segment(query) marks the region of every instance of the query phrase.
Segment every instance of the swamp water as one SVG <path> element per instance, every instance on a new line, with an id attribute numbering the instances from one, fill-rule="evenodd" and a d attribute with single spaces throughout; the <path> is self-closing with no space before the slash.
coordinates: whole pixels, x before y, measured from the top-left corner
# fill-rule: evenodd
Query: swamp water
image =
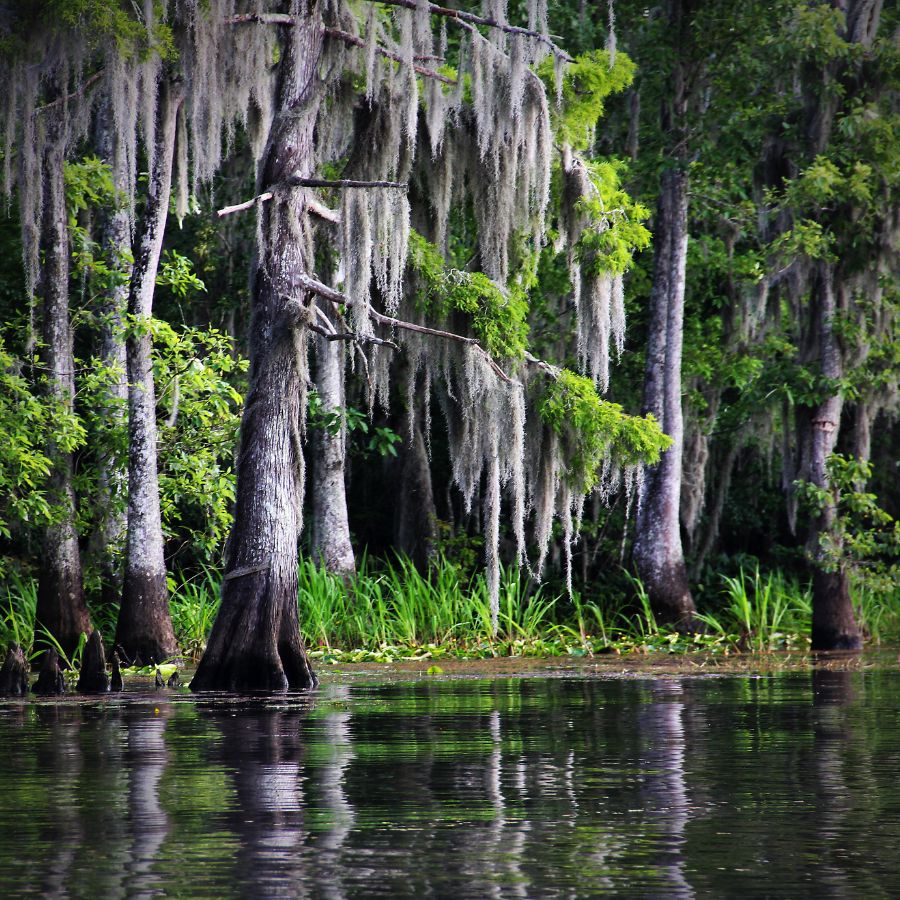
<path id="1" fill-rule="evenodd" d="M 614 678 L 583 672 L 552 676 L 378 680 L 378 676 L 330 673 L 315 695 L 272 700 L 205 699 L 179 693 L 127 694 L 98 701 L 4 702 L 0 707 L 0 897 L 308 897 L 393 896 L 476 897 L 700 896 L 869 897 L 900 895 L 900 671 L 818 671 L 761 676 L 677 676 Z"/>

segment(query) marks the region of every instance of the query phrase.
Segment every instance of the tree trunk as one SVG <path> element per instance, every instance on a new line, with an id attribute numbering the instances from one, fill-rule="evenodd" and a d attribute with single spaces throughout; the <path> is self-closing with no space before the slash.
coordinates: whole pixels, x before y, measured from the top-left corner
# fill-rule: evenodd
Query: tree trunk
<path id="1" fill-rule="evenodd" d="M 437 546 L 437 516 L 429 461 L 421 424 L 421 410 L 417 401 L 417 408 L 413 414 L 412 431 L 401 450 L 399 491 L 396 505 L 394 535 L 396 547 L 409 556 L 419 570 L 425 570 L 434 558 Z"/>
<path id="2" fill-rule="evenodd" d="M 634 550 L 634 560 L 656 616 L 664 622 L 688 623 L 696 611 L 688 584 L 679 524 L 683 438 L 683 423 L 681 399 L 681 364 L 687 243 L 688 177 L 681 169 L 671 169 L 663 174 L 655 224 L 654 278 L 650 301 L 650 316 L 645 380 L 644 409 L 654 415 L 673 442 L 658 464 L 647 469 L 640 494 Z"/>
<path id="3" fill-rule="evenodd" d="M 124 584 L 115 640 L 127 659 L 158 662 L 178 652 L 169 611 L 157 468 L 157 439 L 155 390 L 152 366 L 152 340 L 149 328 L 155 284 L 169 204 L 177 119 L 184 95 L 181 83 L 164 79 L 160 87 L 159 115 L 156 152 L 148 190 L 147 208 L 140 229 L 131 282 L 128 310 L 133 320 L 127 341 L 129 397 L 129 476 L 128 522 Z"/>
<path id="4" fill-rule="evenodd" d="M 830 534 L 832 544 L 838 540 L 835 534 L 837 491 L 830 485 L 826 470 L 827 457 L 834 451 L 839 432 L 843 400 L 839 388 L 835 387 L 834 394 L 823 398 L 816 406 L 798 409 L 797 417 L 800 452 L 800 477 L 825 490 L 829 498 L 825 508 L 811 521 L 807 546 L 813 570 L 813 605 L 812 646 L 814 650 L 855 649 L 861 647 L 861 636 L 855 620 L 849 589 L 849 575 L 844 565 L 831 572 L 822 547 L 822 538 Z M 838 296 L 850 291 L 840 266 L 818 261 L 813 267 L 810 294 L 811 305 L 809 342 L 812 360 L 818 359 L 821 376 L 836 385 L 844 375 L 845 364 L 839 339 L 834 329 L 834 320 L 838 310 Z M 840 57 L 821 63 L 818 59 L 809 63 L 804 71 L 805 128 L 809 158 L 826 152 L 830 141 L 842 93 L 835 88 L 836 83 L 852 92 L 853 82 L 842 84 L 844 62 Z M 882 0 L 836 0 L 831 4 L 845 14 L 845 27 L 841 38 L 866 48 L 871 47 L 879 27 Z"/>
<path id="5" fill-rule="evenodd" d="M 350 537 L 345 482 L 346 432 L 344 426 L 334 435 L 325 427 L 315 429 L 311 441 L 313 452 L 311 488 L 312 492 L 312 517 L 311 546 L 313 558 L 325 566 L 328 571 L 345 576 L 355 573 L 355 559 Z M 339 341 L 329 341 L 318 335 L 316 341 L 316 365 L 315 386 L 325 414 L 340 413 L 344 406 L 344 345 Z"/>
<path id="6" fill-rule="evenodd" d="M 826 490 L 829 498 L 824 508 L 811 522 L 807 544 L 813 568 L 813 605 L 812 646 L 813 650 L 854 649 L 861 647 L 860 633 L 855 621 L 849 589 L 849 575 L 844 565 L 832 572 L 822 545 L 823 536 L 833 535 L 837 514 L 837 496 L 829 481 L 826 469 L 827 459 L 834 450 L 839 431 L 843 401 L 841 394 L 836 391 L 812 408 L 798 409 L 798 425 L 801 453 L 800 476 L 817 487 Z M 821 263 L 812 286 L 811 312 L 814 334 L 818 339 L 818 353 L 822 377 L 837 382 L 845 373 L 837 336 L 834 331 L 834 321 L 837 310 L 833 271 L 829 264 Z"/>
<path id="7" fill-rule="evenodd" d="M 128 380 L 123 318 L 128 306 L 131 240 L 128 211 L 120 204 L 105 213 L 102 221 L 100 242 L 104 260 L 111 274 L 109 283 L 101 295 L 99 307 L 100 327 L 100 357 L 104 366 L 118 374 L 108 387 L 108 403 L 109 427 L 116 430 L 127 428 Z M 99 562 L 101 577 L 101 599 L 106 607 L 117 604 L 122 597 L 123 575 L 120 553 L 127 533 L 127 514 L 126 509 L 127 473 L 123 461 L 111 450 L 99 457 L 97 466 L 100 504 L 102 517 L 93 540 L 92 553 Z M 105 99 L 97 112 L 96 143 L 98 155 L 111 166 L 114 188 L 123 197 L 127 189 L 127 175 L 126 166 L 115 134 L 110 100 Z"/>
<path id="8" fill-rule="evenodd" d="M 252 284 L 252 316 L 250 340 L 250 385 L 242 421 L 234 524 L 229 543 L 221 606 L 205 652 L 191 685 L 191 690 L 276 691 L 309 689 L 317 684 L 299 631 L 297 587 L 297 541 L 302 522 L 303 464 L 300 423 L 306 379 L 306 293 L 297 287 L 296 276 L 312 270 L 312 248 L 301 189 L 279 192 L 260 209 L 260 244 Z M 318 6 L 296 19 L 294 27 L 285 29 L 279 76 L 279 113 L 272 125 L 257 193 L 285 182 L 289 176 L 310 177 L 314 160 L 313 134 L 324 89 L 317 70 L 324 40 Z"/>
<path id="9" fill-rule="evenodd" d="M 72 414 L 75 389 L 73 339 L 69 316 L 69 252 L 64 178 L 65 126 L 56 110 L 47 113 L 47 131 L 43 162 L 43 199 L 41 292 L 43 296 L 43 362 L 47 375 L 46 388 L 48 396 L 67 416 Z M 72 454 L 57 446 L 51 437 L 48 442 L 47 455 L 52 463 L 48 483 L 48 496 L 55 509 L 55 520 L 45 531 L 43 558 L 40 566 L 34 640 L 39 645 L 45 641 L 40 631 L 45 628 L 59 643 L 67 655 L 71 656 L 82 633 L 90 631 L 90 620 L 84 598 L 80 550 L 75 526 L 76 504 L 72 482 L 73 470 Z"/>

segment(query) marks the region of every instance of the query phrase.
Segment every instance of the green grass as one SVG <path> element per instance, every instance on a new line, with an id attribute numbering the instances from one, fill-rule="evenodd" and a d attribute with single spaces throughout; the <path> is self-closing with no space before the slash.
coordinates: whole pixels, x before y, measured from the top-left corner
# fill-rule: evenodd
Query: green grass
<path id="1" fill-rule="evenodd" d="M 559 597 L 533 582 L 524 570 L 509 568 L 502 571 L 497 634 L 492 631 L 488 589 L 482 572 L 469 577 L 451 563 L 441 559 L 426 573 L 419 572 L 407 558 L 377 564 L 364 557 L 355 576 L 347 579 L 329 573 L 307 558 L 301 561 L 298 573 L 298 605 L 301 629 L 313 657 L 327 662 L 385 660 L 401 658 L 582 655 L 598 652 L 685 652 L 696 650 L 725 654 L 743 650 L 759 652 L 807 647 L 811 618 L 811 588 L 779 573 L 742 570 L 735 576 L 721 576 L 721 590 L 702 608 L 699 617 L 706 626 L 706 634 L 683 634 L 656 623 L 646 590 L 638 579 L 628 575 L 632 597 L 617 594 L 614 602 Z M 175 634 L 184 655 L 197 660 L 201 656 L 218 609 L 221 575 L 205 569 L 194 577 L 174 582 L 170 603 Z M 16 641 L 32 656 L 45 644 L 55 643 L 49 635 L 40 636 L 33 647 L 37 587 L 35 581 L 10 575 L 0 602 L 0 639 L 5 644 Z M 900 589 L 878 592 L 858 586 L 854 593 L 861 627 L 873 643 L 900 643 Z M 115 609 L 91 609 L 93 619 L 110 636 L 115 628 Z"/>
<path id="2" fill-rule="evenodd" d="M 859 624 L 870 641 L 875 643 L 900 644 L 900 584 L 895 584 L 888 588 L 874 588 L 863 583 L 854 586 L 853 594 Z"/>
<path id="3" fill-rule="evenodd" d="M 708 626 L 710 633 L 727 636 L 738 648 L 761 652 L 790 648 L 806 641 L 811 627 L 812 596 L 810 587 L 801 585 L 795 580 L 789 580 L 779 571 L 763 575 L 757 567 L 750 575 L 742 568 L 736 577 L 722 576 L 721 605 L 713 612 L 703 612 L 697 617 Z"/>

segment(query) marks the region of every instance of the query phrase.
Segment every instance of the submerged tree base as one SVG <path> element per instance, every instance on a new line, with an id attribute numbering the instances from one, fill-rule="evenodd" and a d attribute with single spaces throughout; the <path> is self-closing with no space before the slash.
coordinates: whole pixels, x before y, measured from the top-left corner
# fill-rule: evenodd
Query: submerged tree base
<path id="1" fill-rule="evenodd" d="M 859 650 L 862 646 L 861 634 L 855 618 L 850 590 L 849 580 L 845 572 L 828 572 L 816 569 L 813 579 L 812 649 L 817 651 L 840 650 Z"/>

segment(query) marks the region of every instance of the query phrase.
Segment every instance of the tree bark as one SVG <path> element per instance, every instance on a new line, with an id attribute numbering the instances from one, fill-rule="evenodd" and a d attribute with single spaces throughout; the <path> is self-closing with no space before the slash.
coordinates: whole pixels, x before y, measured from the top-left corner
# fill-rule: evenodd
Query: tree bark
<path id="1" fill-rule="evenodd" d="M 813 605 L 812 646 L 814 650 L 855 649 L 861 647 L 861 636 L 855 620 L 849 588 L 849 573 L 843 564 L 833 572 L 834 562 L 827 563 L 821 540 L 828 535 L 836 545 L 837 492 L 829 482 L 826 467 L 827 458 L 834 450 L 839 432 L 843 400 L 838 383 L 844 374 L 845 362 L 839 339 L 834 328 L 836 314 L 847 307 L 846 299 L 851 289 L 841 265 L 820 261 L 813 264 L 809 287 L 811 300 L 808 356 L 811 362 L 817 360 L 822 377 L 834 385 L 832 395 L 823 397 L 816 406 L 798 408 L 797 418 L 800 459 L 799 476 L 827 492 L 828 502 L 810 524 L 807 546 L 813 572 Z M 829 145 L 842 93 L 835 88 L 846 75 L 843 59 L 832 59 L 823 64 L 817 60 L 809 63 L 803 72 L 804 86 L 806 149 L 810 159 L 826 151 Z M 871 48 L 878 29 L 882 6 L 881 0 L 833 0 L 831 4 L 845 15 L 845 27 L 841 37 L 848 42 Z M 841 85 L 852 93 L 853 83 Z"/>
<path id="2" fill-rule="evenodd" d="M 640 494 L 633 554 L 638 573 L 649 596 L 655 615 L 664 622 L 687 624 L 696 612 L 689 587 L 682 546 L 679 521 L 683 439 L 683 422 L 681 398 L 681 365 L 687 244 L 688 180 L 685 171 L 673 168 L 663 174 L 655 224 L 654 278 L 650 301 L 650 317 L 645 375 L 644 408 L 658 419 L 664 432 L 674 440 L 657 465 L 647 469 Z"/>
<path id="3" fill-rule="evenodd" d="M 47 115 L 47 131 L 43 154 L 43 198 L 41 291 L 43 296 L 42 360 L 47 373 L 46 390 L 49 398 L 67 415 L 72 415 L 75 395 L 73 338 L 69 315 L 69 267 L 68 224 L 65 197 L 64 172 L 66 129 L 60 113 L 54 110 Z M 84 597 L 80 549 L 75 525 L 76 503 L 72 481 L 73 463 L 72 454 L 59 447 L 51 436 L 48 441 L 47 454 L 52 464 L 48 482 L 48 495 L 55 509 L 55 520 L 47 527 L 44 538 L 44 552 L 39 574 L 37 606 L 35 620 L 35 641 L 39 646 L 44 640 L 41 631 L 46 628 L 70 657 L 77 646 L 81 633 L 90 631 L 90 620 Z"/>
<path id="4" fill-rule="evenodd" d="M 834 450 L 839 431 L 843 401 L 838 390 L 824 398 L 813 408 L 799 408 L 797 416 L 801 455 L 800 477 L 827 492 L 828 499 L 825 506 L 811 522 L 808 537 L 808 548 L 813 570 L 813 603 L 812 646 L 813 650 L 856 649 L 861 646 L 861 637 L 853 612 L 849 586 L 849 574 L 843 565 L 834 571 L 822 546 L 822 538 L 829 534 L 836 541 L 837 498 L 835 489 L 830 484 L 826 468 L 828 458 Z M 813 325 L 813 339 L 817 338 L 820 369 L 823 378 L 836 383 L 845 374 L 842 356 L 834 325 L 837 307 L 832 266 L 827 263 L 820 263 L 812 287 L 811 313 Z"/>
<path id="5" fill-rule="evenodd" d="M 305 219 L 302 187 L 276 194 L 260 211 L 260 244 L 252 282 L 251 360 L 250 385 L 242 421 L 234 527 L 230 536 L 221 605 L 206 650 L 191 685 L 191 690 L 277 691 L 310 689 L 317 684 L 299 631 L 297 587 L 297 541 L 302 522 L 303 460 L 299 424 L 305 387 L 307 330 L 304 321 L 308 293 L 299 287 L 297 276 L 312 270 L 312 244 Z M 279 113 L 272 125 L 257 193 L 287 181 L 290 176 L 309 177 L 314 161 L 314 130 L 324 90 L 317 70 L 324 40 L 319 6 L 313 3 L 292 29 L 284 29 L 278 91 Z"/>
<path id="6" fill-rule="evenodd" d="M 170 79 L 164 79 L 160 87 L 156 153 L 149 183 L 147 208 L 140 229 L 130 288 L 128 308 L 132 321 L 126 344 L 129 388 L 129 473 L 128 521 L 124 583 L 115 641 L 127 659 L 158 662 L 178 652 L 169 611 L 158 483 L 156 405 L 152 363 L 152 340 L 149 328 L 155 284 L 169 204 L 177 119 L 184 95 L 183 85 Z"/>
<path id="7" fill-rule="evenodd" d="M 355 558 L 350 536 L 345 483 L 346 429 L 342 427 L 335 435 L 321 426 L 313 432 L 311 444 L 313 452 L 311 487 L 312 497 L 311 549 L 313 558 L 325 566 L 328 571 L 345 576 L 355 573 Z M 341 341 L 330 341 L 317 335 L 315 384 L 324 414 L 340 413 L 344 406 L 344 347 Z"/>
<path id="8" fill-rule="evenodd" d="M 396 546 L 410 557 L 417 568 L 424 571 L 433 561 L 437 546 L 437 514 L 434 498 L 431 471 L 421 423 L 421 406 L 416 398 L 417 407 L 413 414 L 411 432 L 401 450 L 399 491 L 395 516 L 394 538 Z"/>
<path id="9" fill-rule="evenodd" d="M 111 274 L 109 283 L 101 295 L 99 306 L 100 330 L 100 357 L 104 366 L 118 374 L 108 387 L 108 411 L 111 429 L 127 429 L 128 380 L 123 318 L 128 306 L 131 240 L 129 213 L 119 200 L 114 208 L 105 212 L 101 225 L 100 243 L 104 260 Z M 123 585 L 123 571 L 121 553 L 127 532 L 127 472 L 123 461 L 111 450 L 99 456 L 97 465 L 101 519 L 92 543 L 92 553 L 99 562 L 101 578 L 101 599 L 105 606 L 117 604 L 121 600 Z M 98 154 L 111 168 L 114 188 L 123 197 L 127 190 L 126 164 L 119 147 L 112 119 L 111 101 L 105 99 L 98 110 L 96 125 L 96 145 Z"/>

